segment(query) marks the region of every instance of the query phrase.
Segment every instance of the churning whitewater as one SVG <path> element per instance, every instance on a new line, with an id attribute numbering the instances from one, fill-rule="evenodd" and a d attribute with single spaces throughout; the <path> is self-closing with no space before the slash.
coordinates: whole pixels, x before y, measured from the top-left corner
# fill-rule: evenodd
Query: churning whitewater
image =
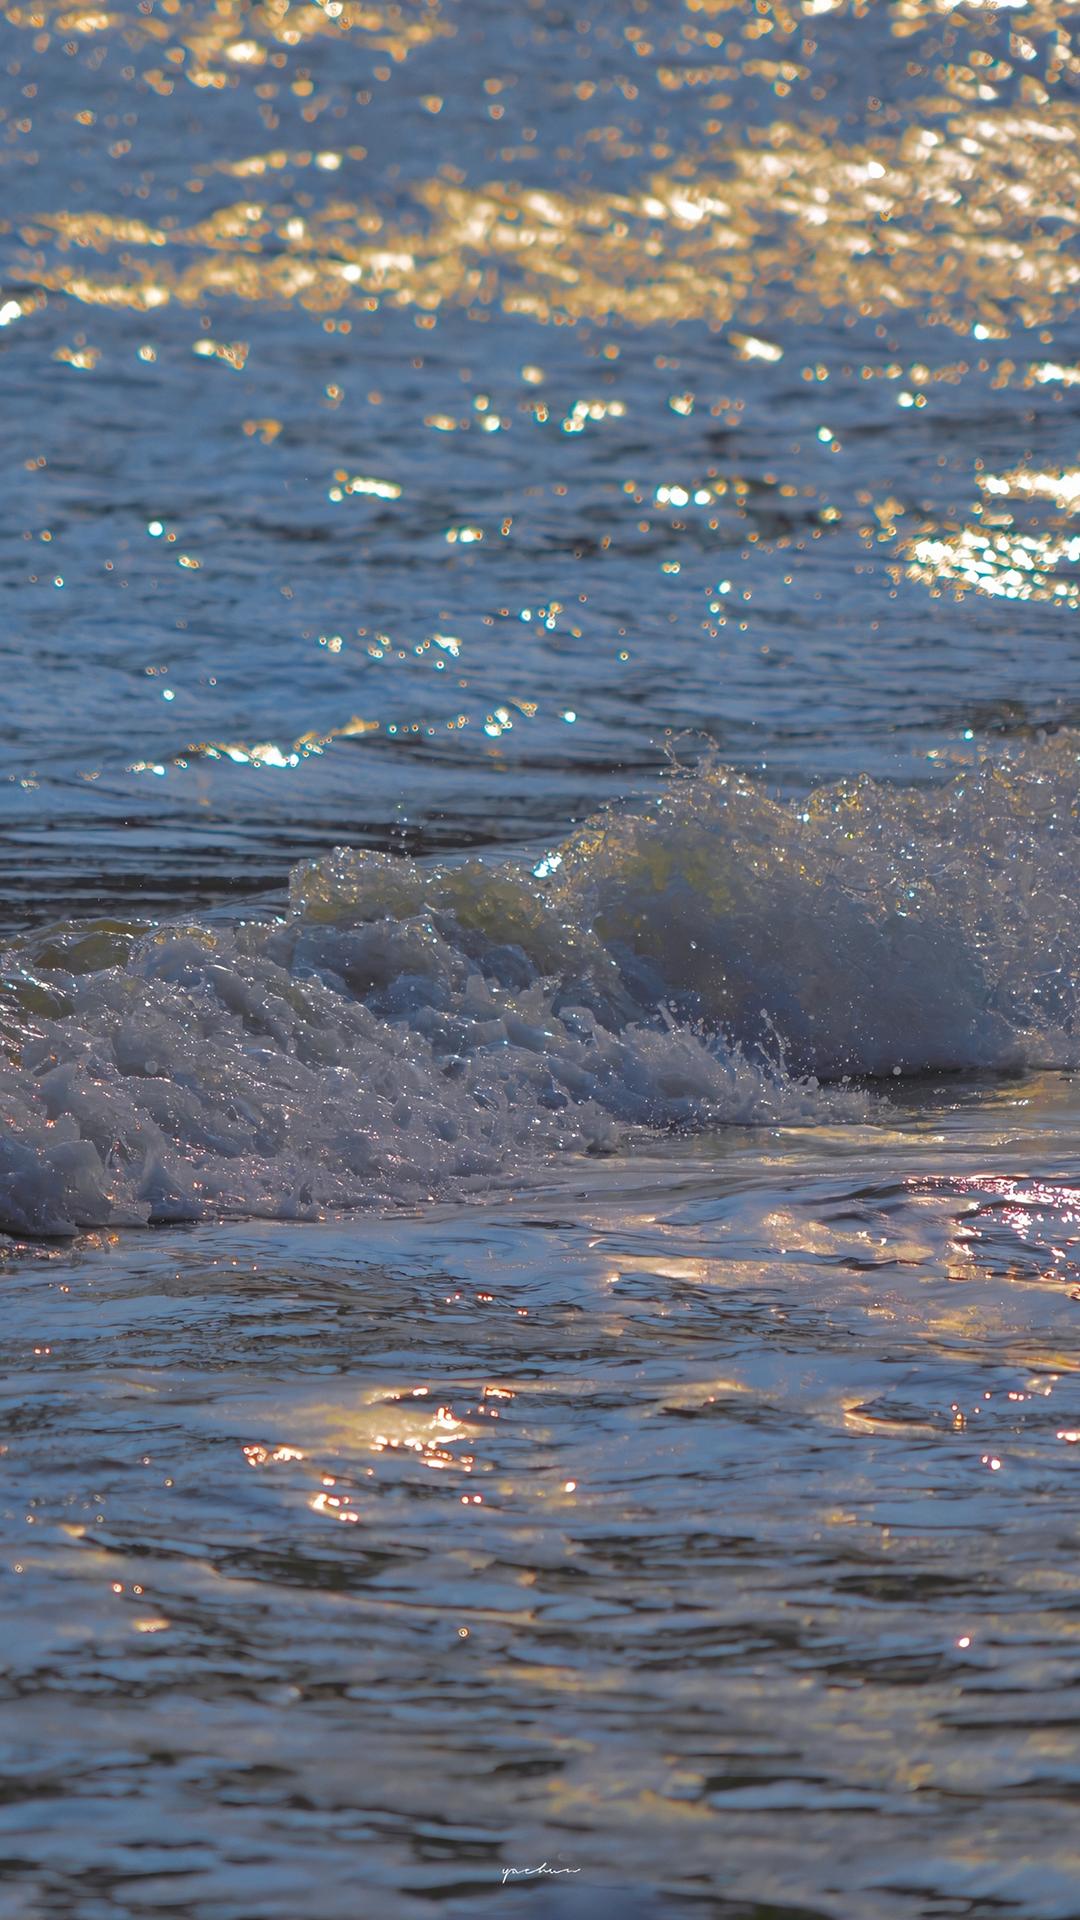
<path id="1" fill-rule="evenodd" d="M 865 1117 L 875 1103 L 850 1080 L 909 1072 L 1076 1063 L 1075 889 L 1080 788 L 1080 736 L 1064 732 L 967 767 L 946 784 L 895 789 L 861 778 L 782 804 L 755 782 L 716 763 L 674 776 L 659 799 L 596 816 L 540 861 L 477 859 L 439 866 L 344 848 L 294 869 L 287 912 L 242 922 L 69 923 L 15 943 L 4 958 L 0 1225 L 19 1234 L 66 1234 L 81 1227 L 244 1214 L 302 1218 L 344 1206 L 409 1204 L 521 1177 L 558 1154 L 613 1148 L 628 1130 Z"/>

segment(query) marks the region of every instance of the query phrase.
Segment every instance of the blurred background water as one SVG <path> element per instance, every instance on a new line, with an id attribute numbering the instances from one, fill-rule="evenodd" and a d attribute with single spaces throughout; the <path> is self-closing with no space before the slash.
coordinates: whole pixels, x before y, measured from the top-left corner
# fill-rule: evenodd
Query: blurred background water
<path id="1" fill-rule="evenodd" d="M 705 729 L 729 759 L 788 781 L 852 771 L 918 772 L 965 737 L 1075 717 L 1077 192 L 1075 10 L 1055 6 L 611 4 L 584 14 L 554 6 L 163 6 L 125 12 L 14 5 L 5 12 L 3 579 L 7 673 L 5 889 L 17 918 L 155 893 L 166 906 L 282 882 L 293 859 L 339 840 L 417 849 L 535 838 L 657 774 L 671 736 Z"/>
<path id="2" fill-rule="evenodd" d="M 583 0 L 579 3 L 154 0 L 98 10 L 22 0 L 2 13 L 0 271 L 3 917 L 16 956 L 80 940 L 82 920 L 274 919 L 291 867 L 341 844 L 420 858 L 502 849 L 534 859 L 605 802 L 664 793 L 671 767 L 708 749 L 786 799 L 863 774 L 911 789 L 1078 724 L 1080 7 L 929 0 Z M 720 1915 L 721 1920 L 1074 1915 L 1077 1905 L 1076 1099 L 1067 1072 L 903 1080 L 856 1119 L 637 1139 L 604 1160 L 567 1156 L 493 1199 L 319 1222 L 94 1230 L 66 1243 L 4 1242 L 1 1903 L 40 1916 L 355 1914 Z M 1074 921 L 1076 811 L 1056 801 L 1063 947 Z M 502 1886 L 504 1868 L 574 1869 Z M 855 786 L 868 845 L 877 803 Z"/>

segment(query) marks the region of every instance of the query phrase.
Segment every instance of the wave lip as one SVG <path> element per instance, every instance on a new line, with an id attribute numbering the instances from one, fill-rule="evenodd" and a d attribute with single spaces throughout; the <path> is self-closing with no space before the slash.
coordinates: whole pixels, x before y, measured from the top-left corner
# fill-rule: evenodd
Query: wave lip
<path id="1" fill-rule="evenodd" d="M 466 1195 L 575 1151 L 608 1150 L 635 1129 L 808 1122 L 866 1116 L 867 1097 L 829 1080 L 937 1069 L 1074 1064 L 1077 998 L 1074 917 L 1080 754 L 1077 736 L 1062 734 L 928 788 L 886 788 L 864 778 L 781 804 L 751 780 L 714 763 L 673 779 L 659 799 L 587 822 L 541 862 L 473 860 L 438 867 L 345 848 L 294 869 L 287 915 L 272 923 L 76 924 L 19 940 L 5 956 L 7 1064 L 0 1069 L 0 1225 L 14 1233 L 59 1234 L 87 1226 L 245 1214 L 305 1217 L 347 1206 L 413 1204 L 436 1195 Z"/>
<path id="2" fill-rule="evenodd" d="M 1078 983 L 1074 923 L 1077 891 L 1080 752 L 1077 734 L 1063 734 L 1002 761 L 984 761 L 941 786 L 894 788 L 864 778 L 817 790 L 804 801 L 779 804 L 752 780 L 715 765 L 675 784 L 646 813 L 615 816 L 585 828 L 563 849 L 559 867 L 567 904 L 593 927 L 610 951 L 648 964 L 705 1019 L 747 1045 L 779 1035 L 787 1061 L 800 1071 L 831 1077 L 1075 1062 Z"/>

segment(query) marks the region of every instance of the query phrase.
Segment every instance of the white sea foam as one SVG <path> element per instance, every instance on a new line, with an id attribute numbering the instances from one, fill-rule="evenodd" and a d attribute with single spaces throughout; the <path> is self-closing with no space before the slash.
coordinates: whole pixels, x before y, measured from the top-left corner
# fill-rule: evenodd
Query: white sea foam
<path id="1" fill-rule="evenodd" d="M 541 862 L 473 860 L 441 867 L 344 849 L 293 871 L 288 912 L 275 921 L 171 923 L 138 929 L 84 922 L 21 940 L 6 955 L 7 1066 L 0 1069 L 0 1224 L 20 1233 L 65 1233 L 84 1225 L 250 1213 L 300 1217 L 348 1205 L 408 1203 L 530 1172 L 557 1154 L 610 1148 L 632 1128 L 792 1123 L 865 1114 L 866 1097 L 822 1078 L 1075 1060 L 1078 740 L 1064 734 L 930 789 L 889 789 L 861 780 L 780 805 L 758 785 L 715 764 L 672 780 L 660 800 L 593 819 Z"/>

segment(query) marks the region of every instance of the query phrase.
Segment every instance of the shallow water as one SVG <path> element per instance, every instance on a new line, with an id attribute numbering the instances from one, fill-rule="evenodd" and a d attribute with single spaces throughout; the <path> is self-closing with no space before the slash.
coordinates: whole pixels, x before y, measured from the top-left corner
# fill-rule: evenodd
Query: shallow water
<path id="1" fill-rule="evenodd" d="M 37 1887 L 33 1913 L 250 1913 L 499 1913 L 528 1894 L 500 1886 L 504 1866 L 566 1867 L 531 1903 L 548 1914 L 1073 1914 L 1080 1862 L 1076 1834 L 1076 1264 L 1075 1100 L 1053 1077 L 968 1099 L 930 1085 L 885 1127 L 726 1135 L 627 1160 L 491 1206 L 340 1226 L 165 1229 L 150 1238 L 91 1234 L 71 1252 L 14 1250 L 4 1270 L 5 1580 L 5 1876 Z"/>
<path id="2" fill-rule="evenodd" d="M 98 11 L 20 0 L 0 17 L 0 377 L 3 381 L 0 1086 L 2 1335 L 0 1905 L 44 1920 L 358 1914 L 717 1915 L 722 1920 L 1066 1920 L 1077 1911 L 1077 1139 L 1080 499 L 1077 459 L 1080 8 L 922 0 L 608 0 L 602 5 L 149 0 Z"/>

